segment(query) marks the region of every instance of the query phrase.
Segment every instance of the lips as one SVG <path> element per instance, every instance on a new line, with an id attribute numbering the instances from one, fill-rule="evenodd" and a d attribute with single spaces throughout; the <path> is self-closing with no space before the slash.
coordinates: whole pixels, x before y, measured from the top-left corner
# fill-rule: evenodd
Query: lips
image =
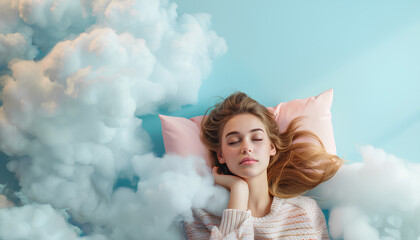
<path id="1" fill-rule="evenodd" d="M 257 162 L 259 162 L 255 159 L 250 157 L 246 157 L 242 159 L 240 163 L 241 164 L 248 165 L 253 164 Z"/>

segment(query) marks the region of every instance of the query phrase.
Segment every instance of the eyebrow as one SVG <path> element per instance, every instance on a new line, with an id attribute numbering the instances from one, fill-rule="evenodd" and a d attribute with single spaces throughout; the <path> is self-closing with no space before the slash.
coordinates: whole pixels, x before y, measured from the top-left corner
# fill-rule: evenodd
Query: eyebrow
<path id="1" fill-rule="evenodd" d="M 231 135 L 237 134 L 241 134 L 237 131 L 234 131 L 227 133 L 225 137 L 226 138 Z M 264 130 L 260 128 L 256 128 L 249 131 L 252 132 L 260 131 L 264 132 Z"/>

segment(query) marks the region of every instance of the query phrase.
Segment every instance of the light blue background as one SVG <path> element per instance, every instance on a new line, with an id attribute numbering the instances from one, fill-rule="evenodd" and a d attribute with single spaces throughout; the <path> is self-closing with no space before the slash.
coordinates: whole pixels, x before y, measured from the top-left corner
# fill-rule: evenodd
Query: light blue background
<path id="1" fill-rule="evenodd" d="M 227 41 L 228 49 L 226 54 L 214 60 L 211 74 L 202 82 L 197 105 L 186 106 L 175 112 L 162 111 L 158 113 L 175 116 L 191 117 L 204 114 L 205 110 L 219 100 L 219 96 L 225 97 L 234 91 L 242 90 L 266 106 L 274 106 L 283 101 L 314 96 L 330 88 L 334 88 L 334 99 L 332 108 L 334 129 L 338 155 L 350 161 L 362 161 L 358 151 L 359 147 L 368 144 L 381 148 L 387 152 L 409 161 L 420 162 L 420 87 L 420 1 L 358 0 L 345 0 L 290 1 L 274 0 L 267 1 L 211 0 L 178 0 L 178 14 L 191 13 L 207 13 L 211 15 L 212 29 Z M 159 118 L 156 114 L 143 117 L 143 126 L 150 135 L 154 146 L 153 151 L 159 156 L 164 155 L 164 149 Z M 13 175 L 4 168 L 6 157 L 0 152 L 0 184 L 8 183 L 11 188 L 18 188 Z"/>
<path id="2" fill-rule="evenodd" d="M 274 106 L 283 101 L 314 96 L 330 88 L 334 88 L 334 97 L 332 109 L 334 129 L 338 155 L 350 161 L 362 161 L 358 151 L 360 146 L 370 144 L 406 160 L 420 162 L 420 142 L 418 138 L 420 131 L 420 1 L 340 1 L 336 0 L 310 1 L 286 1 L 274 0 L 268 1 L 210 0 L 178 0 L 178 13 L 207 13 L 211 15 L 212 29 L 227 42 L 228 52 L 214 61 L 211 73 L 202 83 L 197 105 L 187 106 L 175 112 L 160 111 L 166 115 L 189 117 L 203 114 L 205 110 L 219 100 L 218 96 L 224 97 L 237 90 L 242 90 L 266 106 Z M 164 150 L 159 119 L 156 114 L 144 117 L 144 126 L 151 135 L 156 155 L 162 155 Z"/>

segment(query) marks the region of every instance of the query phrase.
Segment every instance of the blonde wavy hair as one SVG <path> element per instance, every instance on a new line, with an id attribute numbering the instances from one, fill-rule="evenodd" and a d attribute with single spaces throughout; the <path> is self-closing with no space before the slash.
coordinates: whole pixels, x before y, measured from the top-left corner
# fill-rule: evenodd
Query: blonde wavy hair
<path id="1" fill-rule="evenodd" d="M 220 149 L 220 144 L 221 134 L 226 123 L 233 117 L 239 114 L 249 113 L 259 118 L 266 127 L 268 136 L 270 140 L 274 145 L 277 151 L 275 155 L 271 157 L 267 171 L 269 190 L 270 195 L 282 198 L 291 198 L 302 194 L 334 176 L 343 163 L 343 160 L 337 156 L 328 153 L 319 137 L 315 134 L 306 130 L 297 130 L 300 126 L 301 117 L 295 119 L 290 123 L 285 131 L 281 134 L 272 114 L 262 105 L 242 92 L 236 92 L 206 111 L 207 117 L 202 120 L 201 127 L 201 141 L 210 149 L 213 165 L 219 167 L 219 173 L 233 175 L 225 164 L 220 164 L 217 157 L 217 153 Z M 304 139 L 304 141 L 295 141 Z"/>

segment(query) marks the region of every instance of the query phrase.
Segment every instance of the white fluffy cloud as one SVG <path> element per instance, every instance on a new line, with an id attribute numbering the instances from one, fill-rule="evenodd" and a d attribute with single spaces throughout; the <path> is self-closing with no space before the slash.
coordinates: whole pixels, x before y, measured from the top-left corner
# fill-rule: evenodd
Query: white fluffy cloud
<path id="1" fill-rule="evenodd" d="M 58 212 L 49 205 L 42 205 L 34 204 L 16 208 L 0 209 L 0 239 L 15 240 L 23 239 L 40 240 L 105 240 L 106 238 L 100 235 L 94 235 L 87 237 L 83 237 L 79 238 L 80 229 L 67 223 L 68 215 L 64 212 Z"/>
<path id="2" fill-rule="evenodd" d="M 362 162 L 344 165 L 333 179 L 324 183 L 309 194 L 320 198 L 321 207 L 330 210 L 329 226 L 331 237 L 348 240 L 359 239 L 420 239 L 420 225 L 418 218 L 420 211 L 420 169 L 420 165 L 406 162 L 380 149 L 369 146 L 361 147 Z"/>
<path id="3" fill-rule="evenodd" d="M 14 58 L 32 59 L 36 57 L 39 52 L 36 48 L 31 45 L 31 40 L 27 38 L 23 35 L 19 33 L 10 33 L 6 34 L 0 33 L 0 56 L 2 56 L 0 59 L 0 65 L 6 64 L 9 61 Z"/>
<path id="4" fill-rule="evenodd" d="M 41 52 L 49 51 L 57 42 L 67 38 L 71 38 L 82 32 L 89 26 L 94 23 L 93 17 L 86 2 L 78 1 L 58 0 L 42 0 L 38 1 L 24 0 L 11 1 L 11 0 L 0 1 L 0 54 L 1 52 L 0 65 L 5 64 L 13 58 L 28 59 L 33 59 Z"/>
<path id="5" fill-rule="evenodd" d="M 17 1 L 7 0 L 0 3 L 0 66 L 7 64 L 8 71 L 0 77 L 2 87 L 0 98 L 3 104 L 0 108 L 0 150 L 11 158 L 6 168 L 16 174 L 23 193 L 29 201 L 25 206 L 2 210 L 2 214 L 15 214 L 15 221 L 0 230 L 5 239 L 26 238 L 11 229 L 25 228 L 28 237 L 36 233 L 39 239 L 57 239 L 60 231 L 70 239 L 80 239 L 79 233 L 54 209 L 68 209 L 73 221 L 81 227 L 89 239 L 130 239 L 141 237 L 152 239 L 164 232 L 180 237 L 178 216 L 187 214 L 192 206 L 202 207 L 216 193 L 222 196 L 212 208 L 218 212 L 226 202 L 226 192 L 213 186 L 211 176 L 200 176 L 195 173 L 195 164 L 201 161 L 170 156 L 158 159 L 152 155 L 149 137 L 142 127 L 142 120 L 136 117 L 155 112 L 160 107 L 175 110 L 186 104 L 194 104 L 202 81 L 210 71 L 212 60 L 226 51 L 226 43 L 210 29 L 210 17 L 205 14 L 186 14 L 178 17 L 175 4 L 169 1 L 109 1 L 99 0 L 83 1 L 63 0 Z M 116 188 L 117 180 L 122 175 L 134 181 L 139 178 L 137 189 Z M 57 231 L 51 230 L 50 222 L 58 222 Z M 40 216 L 31 222 L 33 215 Z"/>
<path id="6" fill-rule="evenodd" d="M 139 52 L 131 51 L 131 47 L 141 43 L 153 55 L 154 63 L 143 62 L 144 65 L 151 64 L 151 72 L 136 68 L 140 62 L 134 62 L 125 66 L 126 75 L 130 72 L 134 76 L 140 72 L 145 74 L 137 76 L 137 83 L 132 89 L 138 92 L 132 95 L 137 104 L 137 115 L 145 114 L 162 105 L 172 110 L 177 109 L 182 105 L 195 103 L 202 78 L 209 73 L 212 59 L 226 52 L 226 42 L 210 29 L 210 16 L 206 14 L 185 14 L 179 17 L 176 11 L 177 4 L 164 0 L 131 0 L 122 1 L 100 0 L 81 1 L 61 0 L 47 0 L 37 1 L 21 0 L 15 1 L 7 0 L 0 3 L 0 66 L 7 63 L 14 58 L 33 60 L 41 52 L 41 56 L 50 52 L 53 47 L 59 52 L 58 43 L 68 40 L 75 42 L 81 38 L 80 34 L 91 33 L 96 29 L 111 29 L 118 38 L 125 38 L 131 46 L 127 48 L 129 55 L 125 57 L 118 50 L 118 45 L 126 42 L 115 42 L 109 32 L 103 30 L 102 39 L 97 42 L 86 42 L 74 47 L 72 52 L 62 53 L 65 58 L 56 60 L 74 60 L 57 69 L 65 74 L 74 69 L 69 64 L 75 63 L 78 67 L 78 60 L 85 55 L 91 55 L 98 51 L 102 53 L 98 58 L 88 59 L 85 63 L 91 63 L 96 60 L 95 65 L 104 67 L 121 60 L 147 60 L 135 55 Z M 96 44 L 106 49 L 91 49 L 83 48 L 84 43 L 94 48 Z M 142 105 L 152 101 L 154 106 L 148 105 Z M 60 67 L 60 63 L 56 62 L 56 67 Z M 107 54 L 118 54 L 115 57 Z M 117 64 L 114 69 L 122 66 Z M 108 36 L 113 39 L 105 40 Z M 76 56 L 69 57 L 72 53 Z M 68 46 L 64 44 L 61 48 Z"/>
<path id="7" fill-rule="evenodd" d="M 220 214 L 227 205 L 228 199 L 228 195 L 227 191 L 220 187 L 213 186 L 213 180 L 209 171 L 205 171 L 206 167 L 204 159 L 183 158 L 176 156 L 166 156 L 163 158 L 157 158 L 150 154 L 143 156 L 136 156 L 131 160 L 135 173 L 141 178 L 137 187 L 137 191 L 125 188 L 121 188 L 116 191 L 112 198 L 112 205 L 105 221 L 107 226 L 111 226 L 109 230 L 112 239 L 134 239 L 138 236 L 142 236 L 145 239 L 182 239 L 184 234 L 182 230 L 181 221 L 184 218 L 191 218 L 191 207 L 200 208 L 207 208 L 215 213 Z M 204 175 L 197 174 L 198 171 L 203 172 Z"/>
<path id="8" fill-rule="evenodd" d="M 203 159 L 189 158 L 168 155 L 160 159 L 150 154 L 141 156 L 134 156 L 131 162 L 134 172 L 141 178 L 138 182 L 137 190 L 122 187 L 117 189 L 108 199 L 102 198 L 103 206 L 90 212 L 87 206 L 79 212 L 72 210 L 71 203 L 67 203 L 74 222 L 78 223 L 88 236 L 80 238 L 81 230 L 65 221 L 69 219 L 67 212 L 54 210 L 50 205 L 28 204 L 22 207 L 17 207 L 6 209 L 0 209 L 0 239 L 84 239 L 89 240 L 110 239 L 114 240 L 143 238 L 148 239 L 184 239 L 182 220 L 191 218 L 191 207 L 200 208 L 206 208 L 215 214 L 221 215 L 228 202 L 228 192 L 220 186 L 214 186 L 212 177 Z M 89 205 L 94 203 L 83 198 L 83 205 Z M 63 191 L 54 193 L 60 198 Z M 61 198 L 54 201 L 54 203 L 65 200 Z M 73 201 L 79 201 L 75 197 Z M 202 171 L 202 175 L 197 173 Z"/>

